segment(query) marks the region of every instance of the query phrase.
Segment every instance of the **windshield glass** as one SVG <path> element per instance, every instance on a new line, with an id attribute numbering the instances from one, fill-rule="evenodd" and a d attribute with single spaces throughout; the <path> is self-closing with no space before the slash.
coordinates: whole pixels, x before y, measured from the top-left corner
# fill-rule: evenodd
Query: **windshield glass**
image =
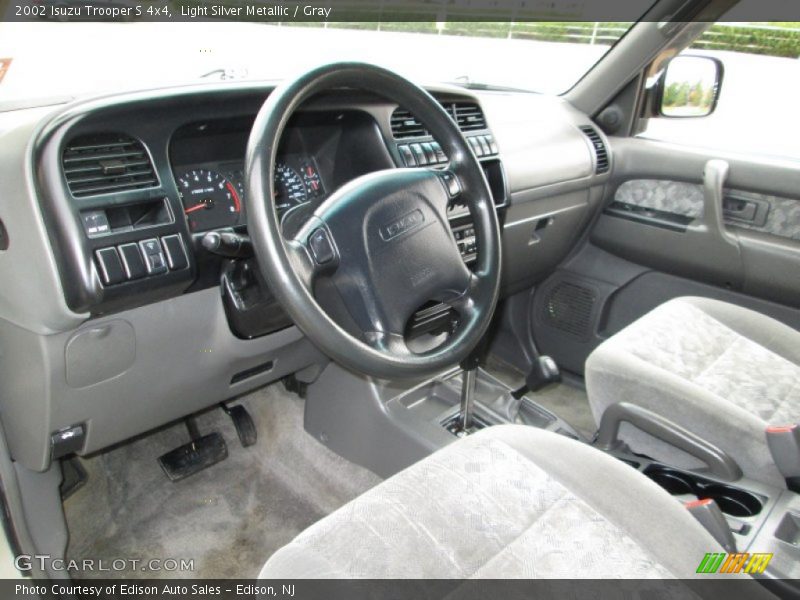
<path id="1" fill-rule="evenodd" d="M 543 93 L 560 93 L 568 89 L 626 33 L 633 23 L 583 22 L 392 22 L 277 24 L 216 22 L 162 23 L 135 21 L 127 23 L 69 22 L 0 23 L 0 59 L 5 61 L 6 71 L 0 82 L 0 100 L 17 100 L 118 91 L 202 81 L 280 79 L 324 62 L 339 60 L 364 60 L 388 67 L 420 83 L 449 82 L 518 88 Z M 643 2 L 642 14 L 651 2 Z"/>

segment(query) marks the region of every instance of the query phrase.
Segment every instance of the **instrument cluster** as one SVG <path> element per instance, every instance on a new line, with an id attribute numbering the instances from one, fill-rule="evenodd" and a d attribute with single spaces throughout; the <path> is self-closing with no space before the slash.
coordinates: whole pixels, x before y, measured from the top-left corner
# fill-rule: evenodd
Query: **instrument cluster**
<path id="1" fill-rule="evenodd" d="M 175 177 L 184 212 L 190 231 L 195 232 L 246 225 L 244 172 L 243 161 L 230 161 L 191 165 L 175 169 Z M 274 202 L 279 216 L 296 206 L 309 202 L 323 200 L 326 194 L 325 187 L 316 162 L 312 156 L 295 154 L 280 157 L 276 163 L 274 177 Z"/>

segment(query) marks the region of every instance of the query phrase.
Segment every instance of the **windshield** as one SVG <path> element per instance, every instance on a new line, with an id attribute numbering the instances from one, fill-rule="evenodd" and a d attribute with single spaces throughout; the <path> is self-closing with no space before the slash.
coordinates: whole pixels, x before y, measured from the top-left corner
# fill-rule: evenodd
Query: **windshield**
<path id="1" fill-rule="evenodd" d="M 360 60 L 380 64 L 421 83 L 449 82 L 518 88 L 543 93 L 560 93 L 572 87 L 628 30 L 633 23 L 581 22 L 481 22 L 461 23 L 433 22 L 272 24 L 219 22 L 163 23 L 135 21 L 129 23 L 44 21 L 36 23 L 0 23 L 0 60 L 6 61 L 6 71 L 0 82 L 0 100 L 18 100 L 119 91 L 203 81 L 281 79 L 318 64 L 336 60 Z"/>

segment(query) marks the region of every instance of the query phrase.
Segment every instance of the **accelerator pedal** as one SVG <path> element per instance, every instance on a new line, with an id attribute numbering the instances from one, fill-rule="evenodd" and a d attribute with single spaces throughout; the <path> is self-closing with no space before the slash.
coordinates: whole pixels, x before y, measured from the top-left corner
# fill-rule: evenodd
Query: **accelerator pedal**
<path id="1" fill-rule="evenodd" d="M 230 407 L 224 404 L 220 404 L 222 409 L 232 420 L 241 443 L 243 447 L 247 447 L 256 443 L 257 439 L 257 430 L 254 422 L 250 414 L 244 406 L 238 405 Z"/>
<path id="2" fill-rule="evenodd" d="M 164 454 L 158 459 L 162 469 L 171 481 L 176 482 L 199 472 L 206 468 L 227 458 L 228 454 L 226 443 L 218 432 L 213 432 L 204 436 L 200 434 L 194 417 L 188 417 L 185 421 L 191 438 L 190 442 Z"/>

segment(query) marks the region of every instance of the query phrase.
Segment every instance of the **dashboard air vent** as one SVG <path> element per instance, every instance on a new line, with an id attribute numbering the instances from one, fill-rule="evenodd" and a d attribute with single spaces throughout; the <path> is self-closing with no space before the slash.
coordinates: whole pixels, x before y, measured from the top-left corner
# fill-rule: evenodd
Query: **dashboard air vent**
<path id="1" fill-rule="evenodd" d="M 443 106 L 462 132 L 469 132 L 487 129 L 485 117 L 479 105 L 475 103 L 457 102 L 443 103 Z M 410 111 L 398 107 L 391 116 L 391 127 L 394 138 L 399 139 L 418 137 L 429 137 L 429 132 Z"/>
<path id="2" fill-rule="evenodd" d="M 607 173 L 610 167 L 610 163 L 607 149 L 601 137 L 593 127 L 589 126 L 581 126 L 580 130 L 588 137 L 594 148 L 596 156 L 596 174 Z"/>
<path id="3" fill-rule="evenodd" d="M 62 157 L 62 167 L 69 188 L 73 196 L 82 197 L 152 187 L 159 184 L 149 156 L 143 144 L 139 141 L 123 134 L 104 133 L 81 136 L 73 139 L 64 150 Z"/>
<path id="4" fill-rule="evenodd" d="M 474 103 L 453 103 L 445 107 L 450 111 L 459 128 L 463 132 L 486 129 L 486 121 L 483 113 L 480 107 Z"/>
<path id="5" fill-rule="evenodd" d="M 425 128 L 410 111 L 402 108 L 397 108 L 393 113 L 391 117 L 391 127 L 393 135 L 396 139 L 402 139 L 416 137 L 424 137 L 430 135 Z"/>

